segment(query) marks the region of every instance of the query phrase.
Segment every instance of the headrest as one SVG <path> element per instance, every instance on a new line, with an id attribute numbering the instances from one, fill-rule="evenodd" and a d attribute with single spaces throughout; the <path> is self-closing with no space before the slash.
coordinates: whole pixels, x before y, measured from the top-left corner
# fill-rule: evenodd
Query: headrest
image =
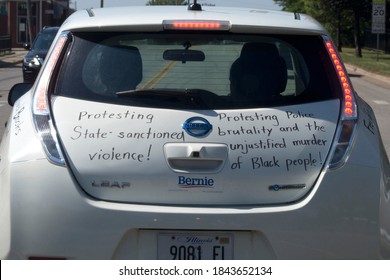
<path id="1" fill-rule="evenodd" d="M 243 45 L 240 56 L 243 59 L 248 59 L 253 60 L 264 59 L 268 58 L 269 59 L 275 59 L 279 57 L 279 52 L 276 46 L 273 44 L 266 43 L 248 42 Z"/>
<path id="2" fill-rule="evenodd" d="M 278 48 L 274 44 L 268 43 L 249 42 L 244 44 L 241 50 L 240 56 L 232 65 L 230 74 L 230 78 L 233 83 L 235 83 L 240 79 L 246 79 L 245 84 L 238 85 L 245 88 L 248 84 L 248 78 L 249 73 L 252 79 L 257 79 L 263 83 L 267 83 L 266 87 L 269 92 L 262 94 L 277 95 L 284 91 L 287 84 L 287 67 L 285 61 L 279 54 Z"/>

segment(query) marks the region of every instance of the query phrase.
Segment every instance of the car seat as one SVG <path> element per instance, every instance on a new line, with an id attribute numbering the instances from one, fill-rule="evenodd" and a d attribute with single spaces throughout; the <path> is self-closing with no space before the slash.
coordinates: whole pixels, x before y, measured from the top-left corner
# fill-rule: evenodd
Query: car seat
<path id="1" fill-rule="evenodd" d="M 241 50 L 240 57 L 235 60 L 232 65 L 230 71 L 230 84 L 231 96 L 239 100 L 244 100 L 258 101 L 267 103 L 280 96 L 280 93 L 285 90 L 287 82 L 287 67 L 284 59 L 280 56 L 277 48 L 274 44 L 249 42 L 244 44 Z"/>

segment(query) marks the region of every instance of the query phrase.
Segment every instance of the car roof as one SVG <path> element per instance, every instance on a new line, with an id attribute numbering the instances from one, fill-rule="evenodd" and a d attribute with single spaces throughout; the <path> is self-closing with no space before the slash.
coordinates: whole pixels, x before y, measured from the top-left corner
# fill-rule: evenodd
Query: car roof
<path id="1" fill-rule="evenodd" d="M 58 31 L 60 27 L 58 26 L 46 26 L 39 32 L 41 33 L 52 32 L 56 32 Z"/>
<path id="2" fill-rule="evenodd" d="M 129 7 L 115 7 L 84 10 L 77 11 L 68 18 L 61 27 L 61 31 L 134 31 L 157 32 L 163 30 L 163 20 L 221 20 L 230 22 L 230 32 L 239 33 L 257 33 L 290 34 L 327 34 L 323 27 L 315 20 L 308 15 L 271 10 L 230 7 L 215 7 L 209 6 L 203 7 L 203 11 L 194 11 L 188 10 L 186 6 L 133 6 Z"/>

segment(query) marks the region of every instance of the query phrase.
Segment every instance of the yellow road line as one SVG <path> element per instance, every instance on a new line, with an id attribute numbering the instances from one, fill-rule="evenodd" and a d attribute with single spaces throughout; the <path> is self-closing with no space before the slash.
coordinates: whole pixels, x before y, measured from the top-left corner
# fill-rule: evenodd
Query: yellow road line
<path id="1" fill-rule="evenodd" d="M 141 89 L 149 88 L 154 88 L 170 71 L 177 63 L 177 61 L 170 61 L 154 75 L 145 82 L 141 87 Z"/>

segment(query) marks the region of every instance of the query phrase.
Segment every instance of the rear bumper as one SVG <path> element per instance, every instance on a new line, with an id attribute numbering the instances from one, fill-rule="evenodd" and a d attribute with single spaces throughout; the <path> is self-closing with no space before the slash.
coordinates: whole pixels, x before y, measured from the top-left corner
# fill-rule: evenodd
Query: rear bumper
<path id="1" fill-rule="evenodd" d="M 390 247 L 386 248 L 386 244 L 390 230 L 382 227 L 380 220 L 381 173 L 376 169 L 345 165 L 342 171 L 335 171 L 323 174 L 310 194 L 303 200 L 295 204 L 277 207 L 227 208 L 207 208 L 136 205 L 121 204 L 94 200 L 79 189 L 66 168 L 56 166 L 44 159 L 33 162 L 14 163 L 11 167 L 9 192 L 10 206 L 9 217 L 0 216 L 3 229 L 9 230 L 10 234 L 2 237 L 0 248 L 9 248 L 8 252 L 1 252 L 1 258 L 24 259 L 31 257 L 60 257 L 71 259 L 157 259 L 157 241 L 156 234 L 165 230 L 192 230 L 233 231 L 235 246 L 234 256 L 238 259 L 369 259 L 381 258 L 380 253 L 388 254 Z M 346 180 L 347 169 L 355 175 Z M 41 174 L 42 169 L 48 171 Z M 387 207 L 390 202 L 386 199 Z"/>

